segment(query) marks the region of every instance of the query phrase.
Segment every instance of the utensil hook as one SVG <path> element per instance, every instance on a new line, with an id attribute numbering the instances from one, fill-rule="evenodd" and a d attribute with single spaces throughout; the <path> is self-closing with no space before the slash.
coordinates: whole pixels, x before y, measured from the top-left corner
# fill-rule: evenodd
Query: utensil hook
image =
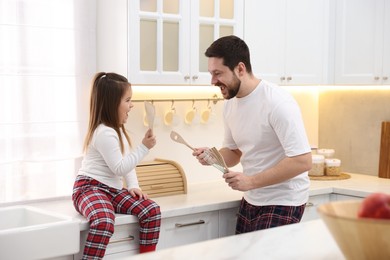
<path id="1" fill-rule="evenodd" d="M 171 110 L 174 111 L 175 111 L 174 102 L 174 100 L 171 100 Z"/>

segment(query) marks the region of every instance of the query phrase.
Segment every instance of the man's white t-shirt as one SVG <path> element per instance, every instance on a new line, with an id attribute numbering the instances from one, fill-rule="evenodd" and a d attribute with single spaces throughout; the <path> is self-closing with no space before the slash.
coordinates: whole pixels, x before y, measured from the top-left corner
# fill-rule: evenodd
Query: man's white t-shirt
<path id="1" fill-rule="evenodd" d="M 295 100 L 289 93 L 278 86 L 269 82 L 262 80 L 256 88 L 248 95 L 242 98 L 235 98 L 225 101 L 223 114 L 224 118 L 225 132 L 223 146 L 232 149 L 238 149 L 242 152 L 241 163 L 244 174 L 251 176 L 270 168 L 286 157 L 291 157 L 307 153 L 311 151 L 304 126 L 299 107 Z M 245 200 L 250 204 L 259 206 L 264 205 L 277 205 L 298 206 L 307 202 L 310 182 L 307 171 L 293 178 L 278 184 L 251 190 L 244 193 Z"/>

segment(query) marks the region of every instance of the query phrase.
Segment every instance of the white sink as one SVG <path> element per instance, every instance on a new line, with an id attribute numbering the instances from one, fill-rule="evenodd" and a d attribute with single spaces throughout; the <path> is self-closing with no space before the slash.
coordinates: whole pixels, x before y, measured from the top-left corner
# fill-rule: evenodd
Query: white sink
<path id="1" fill-rule="evenodd" d="M 0 259 L 4 260 L 29 259 L 39 259 L 50 258 L 74 254 L 79 251 L 80 234 L 79 221 L 67 216 L 63 216 L 55 213 L 28 206 L 13 206 L 11 207 L 0 208 Z"/>

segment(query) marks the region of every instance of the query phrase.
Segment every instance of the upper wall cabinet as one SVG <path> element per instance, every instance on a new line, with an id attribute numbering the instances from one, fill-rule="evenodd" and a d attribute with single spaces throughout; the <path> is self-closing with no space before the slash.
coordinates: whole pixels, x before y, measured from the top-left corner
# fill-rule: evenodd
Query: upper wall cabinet
<path id="1" fill-rule="evenodd" d="M 337 0 L 336 4 L 335 67 L 335 84 L 390 84 L 390 1 L 386 0 Z"/>
<path id="2" fill-rule="evenodd" d="M 134 84 L 210 85 L 211 79 L 207 67 L 207 59 L 204 55 L 205 49 L 216 39 L 222 36 L 233 34 L 242 37 L 243 31 L 243 0 L 188 0 L 184 1 L 176 0 L 129 0 L 128 4 L 129 18 L 128 60 L 129 80 Z"/>
<path id="3" fill-rule="evenodd" d="M 329 20 L 329 0 L 251 0 L 245 0 L 244 37 L 251 51 L 251 56 L 252 68 L 255 75 L 263 79 L 267 80 L 283 85 L 296 85 L 323 84 L 327 83 L 328 72 Z"/>

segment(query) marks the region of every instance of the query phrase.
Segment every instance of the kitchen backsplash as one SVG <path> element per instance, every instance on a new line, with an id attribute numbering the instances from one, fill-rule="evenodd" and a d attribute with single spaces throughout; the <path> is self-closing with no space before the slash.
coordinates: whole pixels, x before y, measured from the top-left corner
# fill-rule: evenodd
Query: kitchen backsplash
<path id="1" fill-rule="evenodd" d="M 343 171 L 373 175 L 377 176 L 378 173 L 381 127 L 382 121 L 390 121 L 390 88 L 381 89 L 375 88 L 372 90 L 368 88 L 347 89 L 321 91 L 319 94 L 319 145 L 323 148 L 334 148 L 336 152 L 335 157 L 341 158 Z"/>
<path id="2" fill-rule="evenodd" d="M 342 171 L 373 175 L 377 176 L 379 157 L 380 131 L 381 121 L 390 121 L 390 89 L 386 87 L 382 89 L 357 88 L 317 87 L 296 87 L 286 86 L 285 88 L 295 97 L 301 109 L 310 144 L 314 147 L 336 149 L 335 157 L 342 160 Z M 187 125 L 184 121 L 185 112 L 192 107 L 192 101 L 175 103 L 175 107 L 179 116 L 180 122 L 175 126 L 166 126 L 163 122 L 163 115 L 171 106 L 170 102 L 155 103 L 158 119 L 158 125 L 154 128 L 158 143 L 146 159 L 151 160 L 157 157 L 174 160 L 181 164 L 187 176 L 188 182 L 201 182 L 221 178 L 220 173 L 214 168 L 200 165 L 191 154 L 191 150 L 184 146 L 174 142 L 169 137 L 170 130 L 174 130 L 181 134 L 194 147 L 209 146 L 220 147 L 222 143 L 223 131 L 222 113 L 223 101 L 211 106 L 215 114 L 213 121 L 206 124 L 198 123 Z M 138 144 L 147 128 L 142 124 L 144 113 L 142 103 L 136 103 L 134 109 L 130 113 L 128 127 L 132 133 L 134 144 Z M 195 103 L 199 111 L 207 106 L 207 101 Z M 240 169 L 239 165 L 233 169 Z"/>
<path id="3" fill-rule="evenodd" d="M 171 130 L 178 132 L 189 143 L 195 147 L 200 147 L 204 146 L 221 148 L 224 132 L 222 117 L 223 101 L 219 101 L 215 104 L 211 103 L 213 118 L 205 124 L 198 122 L 190 125 L 186 124 L 184 119 L 187 111 L 191 109 L 193 105 L 197 108 L 198 114 L 210 104 L 206 101 L 190 101 L 176 102 L 174 104 L 179 119 L 179 123 L 174 126 L 169 126 L 165 125 L 163 119 L 164 115 L 171 107 L 171 102 L 154 102 L 156 110 L 156 124 L 154 128 L 155 135 L 157 136 L 157 145 L 153 148 L 148 156 L 145 160 L 152 160 L 155 158 L 160 158 L 173 160 L 179 163 L 183 168 L 189 182 L 200 182 L 218 179 L 221 179 L 221 173 L 213 167 L 205 166 L 200 165 L 192 155 L 192 151 L 185 146 L 172 141 L 169 136 Z M 318 88 L 302 87 L 284 87 L 294 96 L 300 106 L 310 143 L 314 147 L 318 147 Z M 135 145 L 140 143 L 147 128 L 143 123 L 144 111 L 144 106 L 142 102 L 135 102 L 133 110 L 129 114 L 127 126 L 131 133 L 132 140 Z M 240 164 L 232 169 L 241 170 Z M 137 92 L 140 88 L 133 94 L 137 97 L 141 95 Z M 164 86 L 161 86 L 161 92 L 164 92 Z"/>

